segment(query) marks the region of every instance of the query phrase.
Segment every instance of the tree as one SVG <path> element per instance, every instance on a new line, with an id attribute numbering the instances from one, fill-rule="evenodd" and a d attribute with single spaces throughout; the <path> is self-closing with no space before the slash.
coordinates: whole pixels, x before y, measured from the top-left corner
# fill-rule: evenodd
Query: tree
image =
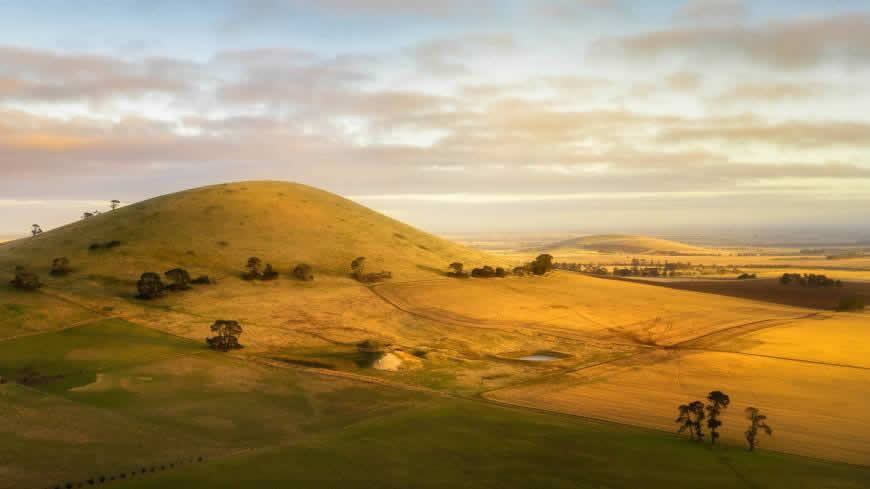
<path id="1" fill-rule="evenodd" d="M 40 226 L 39 224 L 33 224 L 32 227 L 31 232 L 34 237 L 42 233 L 43 231 Z"/>
<path id="2" fill-rule="evenodd" d="M 9 283 L 14 287 L 21 290 L 29 290 L 27 291 L 35 290 L 41 287 L 42 285 L 37 275 L 31 272 L 22 266 L 16 266 L 14 273 L 14 279 Z"/>
<path id="3" fill-rule="evenodd" d="M 243 274 L 243 279 L 249 280 L 258 279 L 262 277 L 261 269 L 262 261 L 257 257 L 250 257 L 247 262 L 246 266 L 247 272 Z"/>
<path id="4" fill-rule="evenodd" d="M 166 288 L 158 274 L 153 272 L 147 272 L 142 274 L 137 284 L 137 288 L 139 293 L 138 297 L 147 300 L 163 296 Z"/>
<path id="5" fill-rule="evenodd" d="M 120 205 L 121 202 L 118 200 L 114 199 L 110 201 L 110 207 L 112 210 L 116 210 Z"/>
<path id="6" fill-rule="evenodd" d="M 766 433 L 768 436 L 772 436 L 772 430 L 766 422 L 767 416 L 760 413 L 759 409 L 752 407 L 747 407 L 745 410 L 746 417 L 750 421 L 750 425 L 745 434 L 746 439 L 749 447 L 749 451 L 754 451 L 754 449 L 758 444 L 758 435 L 759 429 Z"/>
<path id="7" fill-rule="evenodd" d="M 553 257 L 548 254 L 540 254 L 531 265 L 532 272 L 536 275 L 543 275 L 550 271 L 553 267 Z"/>
<path id="8" fill-rule="evenodd" d="M 356 258 L 351 262 L 351 267 L 352 273 L 358 280 L 362 276 L 365 270 L 365 262 L 366 258 L 361 256 Z"/>
<path id="9" fill-rule="evenodd" d="M 694 401 L 690 403 L 681 405 L 678 408 L 679 413 L 678 418 L 674 421 L 680 424 L 678 434 L 688 430 L 691 439 L 701 442 L 703 438 L 702 423 L 705 417 L 704 406 L 701 401 Z"/>
<path id="10" fill-rule="evenodd" d="M 506 276 L 506 272 L 504 268 L 500 267 L 496 267 L 495 272 L 495 276 L 500 278 L 504 278 Z"/>
<path id="11" fill-rule="evenodd" d="M 59 257 L 52 260 L 51 275 L 57 276 L 61 276 L 66 275 L 71 272 L 69 260 L 65 257 Z"/>
<path id="12" fill-rule="evenodd" d="M 461 275 L 463 272 L 464 265 L 462 263 L 458 262 L 454 262 L 449 265 L 450 270 L 451 269 L 452 269 L 454 274 L 457 275 Z"/>
<path id="13" fill-rule="evenodd" d="M 710 430 L 711 436 L 711 444 L 715 444 L 720 436 L 717 430 L 722 424 L 720 417 L 722 410 L 728 407 L 730 403 L 730 399 L 729 396 L 720 391 L 713 391 L 708 394 L 707 399 L 710 403 L 706 406 L 707 416 L 707 425 Z"/>
<path id="14" fill-rule="evenodd" d="M 301 263 L 296 266 L 293 271 L 293 274 L 297 279 L 305 281 L 310 281 L 314 280 L 313 271 L 311 266 L 305 263 Z"/>
<path id="15" fill-rule="evenodd" d="M 238 341 L 238 337 L 242 334 L 243 330 L 238 321 L 232 320 L 216 320 L 210 328 L 212 332 L 217 333 L 217 335 L 206 339 L 207 344 L 212 348 L 216 350 L 225 352 L 234 349 L 239 349 L 243 347 Z"/>
<path id="16" fill-rule="evenodd" d="M 163 273 L 172 283 L 167 288 L 171 290 L 185 290 L 190 289 L 191 278 L 189 273 L 185 270 L 181 268 L 176 268 Z"/>

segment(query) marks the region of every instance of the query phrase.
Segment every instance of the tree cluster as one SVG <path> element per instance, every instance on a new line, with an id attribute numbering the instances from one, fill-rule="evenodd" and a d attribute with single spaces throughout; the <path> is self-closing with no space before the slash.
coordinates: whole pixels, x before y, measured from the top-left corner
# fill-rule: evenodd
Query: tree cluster
<path id="1" fill-rule="evenodd" d="M 40 224 L 33 224 L 31 230 L 32 236 L 35 237 L 38 235 L 43 233 L 43 229 L 42 231 Z"/>
<path id="2" fill-rule="evenodd" d="M 690 439 L 701 443 L 705 437 L 704 428 L 705 424 L 710 433 L 711 444 L 715 445 L 720 437 L 719 430 L 723 424 L 721 417 L 723 410 L 727 409 L 731 401 L 728 395 L 720 391 L 711 391 L 706 398 L 707 403 L 698 400 L 678 406 L 678 417 L 674 420 L 679 426 L 678 433 L 688 432 Z M 772 435 L 772 430 L 766 423 L 766 416 L 762 415 L 757 408 L 748 407 L 745 414 L 750 421 L 750 426 L 744 434 L 751 452 L 758 444 L 759 429 L 763 431 L 768 435 Z"/>
<path id="3" fill-rule="evenodd" d="M 783 285 L 797 284 L 803 287 L 832 287 L 830 286 L 842 287 L 842 282 L 839 280 L 833 280 L 822 274 L 812 274 L 784 273 L 780 278 L 780 283 Z"/>
<path id="4" fill-rule="evenodd" d="M 201 276 L 192 280 L 190 274 L 185 269 L 179 268 L 175 268 L 164 273 L 164 276 L 168 279 L 169 283 L 164 283 L 159 274 L 152 272 L 143 273 L 137 283 L 138 298 L 148 300 L 164 296 L 168 292 L 187 290 L 191 288 L 191 284 L 210 284 L 211 281 L 208 276 Z"/>
<path id="5" fill-rule="evenodd" d="M 494 268 L 488 265 L 484 265 L 483 267 L 474 268 L 471 273 L 471 277 L 480 278 L 503 278 L 506 276 L 506 272 L 504 268 L 500 267 L 496 267 Z"/>
<path id="6" fill-rule="evenodd" d="M 247 262 L 246 266 L 246 270 L 242 275 L 243 280 L 256 280 L 269 281 L 278 278 L 279 274 L 272 266 L 271 264 L 266 264 L 264 268 L 261 258 L 256 257 L 250 257 Z"/>
<path id="7" fill-rule="evenodd" d="M 217 335 L 206 339 L 207 344 L 214 350 L 225 352 L 235 349 L 240 349 L 244 347 L 237 341 L 243 331 L 241 325 L 236 320 L 217 320 L 209 329 Z"/>

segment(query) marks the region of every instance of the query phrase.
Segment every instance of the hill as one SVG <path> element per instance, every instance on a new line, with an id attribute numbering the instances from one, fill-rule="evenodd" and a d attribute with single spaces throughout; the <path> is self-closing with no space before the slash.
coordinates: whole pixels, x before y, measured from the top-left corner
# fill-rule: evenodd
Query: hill
<path id="1" fill-rule="evenodd" d="M 575 238 L 558 242 L 542 247 L 540 251 L 551 253 L 561 253 L 578 250 L 587 250 L 605 253 L 618 253 L 668 255 L 674 256 L 685 255 L 713 255 L 720 254 L 711 249 L 694 246 L 678 242 L 639 235 L 614 234 L 606 235 L 592 235 Z"/>
<path id="2" fill-rule="evenodd" d="M 5 273 L 16 264 L 33 266 L 39 274 L 47 271 L 53 258 L 63 256 L 69 258 L 73 266 L 94 273 L 129 278 L 147 270 L 161 271 L 176 266 L 185 266 L 195 272 L 221 276 L 240 273 L 248 257 L 257 256 L 286 273 L 302 262 L 312 265 L 317 275 L 348 275 L 351 259 L 364 255 L 371 270 L 391 270 L 398 279 L 431 274 L 453 261 L 480 263 L 487 261 L 486 255 L 428 234 L 336 195 L 301 184 L 277 182 L 240 182 L 198 188 L 155 198 L 82 220 L 42 234 L 35 238 L 22 239 L 0 247 L 0 265 Z M 122 244 L 110 250 L 88 250 L 92 243 L 103 243 L 116 240 Z"/>

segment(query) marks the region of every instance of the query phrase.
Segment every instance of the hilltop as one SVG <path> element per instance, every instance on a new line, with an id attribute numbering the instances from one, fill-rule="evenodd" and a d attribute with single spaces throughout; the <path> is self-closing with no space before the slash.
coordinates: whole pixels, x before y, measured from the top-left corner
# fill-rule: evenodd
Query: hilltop
<path id="1" fill-rule="evenodd" d="M 587 250 L 605 253 L 620 253 L 666 255 L 714 255 L 719 254 L 715 250 L 690 245 L 683 243 L 640 235 L 618 234 L 584 236 L 557 242 L 540 248 L 542 252 L 555 253 L 578 250 Z"/>
<path id="2" fill-rule="evenodd" d="M 15 264 L 29 265 L 41 274 L 47 271 L 53 258 L 67 256 L 75 267 L 94 273 L 130 278 L 148 269 L 160 271 L 176 266 L 185 266 L 197 272 L 221 276 L 240 272 L 249 256 L 256 256 L 286 273 L 301 261 L 312 265 L 316 274 L 346 276 L 349 272 L 349 264 L 356 256 L 365 256 L 372 269 L 392 271 L 397 278 L 407 279 L 443 270 L 452 260 L 478 264 L 487 261 L 486 255 L 423 232 L 337 195 L 301 184 L 278 182 L 240 182 L 203 187 L 154 198 L 63 226 L 32 238 L 20 239 L 0 247 L 0 265 L 5 273 Z M 88 250 L 92 243 L 103 243 L 116 240 L 122 244 L 113 250 Z"/>

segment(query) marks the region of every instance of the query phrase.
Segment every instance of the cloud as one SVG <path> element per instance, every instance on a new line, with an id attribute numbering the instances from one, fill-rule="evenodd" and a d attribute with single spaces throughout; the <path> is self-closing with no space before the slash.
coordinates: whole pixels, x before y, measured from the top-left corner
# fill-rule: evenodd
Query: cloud
<path id="1" fill-rule="evenodd" d="M 129 62 L 107 56 L 77 54 L 59 54 L 47 51 L 7 46 L 0 46 L 0 101 L 100 101 L 119 97 L 134 98 L 153 93 L 179 95 L 193 91 L 196 86 L 189 80 L 199 76 L 199 67 L 193 63 L 160 57 L 149 57 L 136 62 Z"/>
<path id="2" fill-rule="evenodd" d="M 870 64 L 870 12 L 858 12 L 822 18 L 777 21 L 755 26 L 705 26 L 657 31 L 601 41 L 595 50 L 603 50 L 610 53 L 617 51 L 631 57 L 653 58 L 664 55 L 688 56 L 696 60 L 720 59 L 724 57 L 739 57 L 770 67 L 793 70 L 814 67 L 825 63 Z"/>
<path id="3" fill-rule="evenodd" d="M 870 123 L 856 122 L 838 122 L 834 121 L 822 122 L 791 121 L 779 123 L 759 123 L 740 125 L 712 124 L 701 127 L 686 127 L 666 128 L 658 135 L 658 141 L 666 143 L 681 143 L 697 141 L 722 141 L 730 143 L 762 143 L 803 148 L 828 148 L 833 145 L 842 145 L 852 147 L 870 147 Z"/>
<path id="4" fill-rule="evenodd" d="M 684 4 L 675 12 L 674 16 L 675 20 L 687 22 L 717 22 L 736 23 L 744 21 L 749 17 L 750 7 L 745 0 L 691 0 Z"/>
<path id="5" fill-rule="evenodd" d="M 828 84 L 815 82 L 752 82 L 748 83 L 740 83 L 715 97 L 714 101 L 721 103 L 764 102 L 778 102 L 806 100 L 817 97 L 821 97 L 838 91 L 837 87 Z"/>

